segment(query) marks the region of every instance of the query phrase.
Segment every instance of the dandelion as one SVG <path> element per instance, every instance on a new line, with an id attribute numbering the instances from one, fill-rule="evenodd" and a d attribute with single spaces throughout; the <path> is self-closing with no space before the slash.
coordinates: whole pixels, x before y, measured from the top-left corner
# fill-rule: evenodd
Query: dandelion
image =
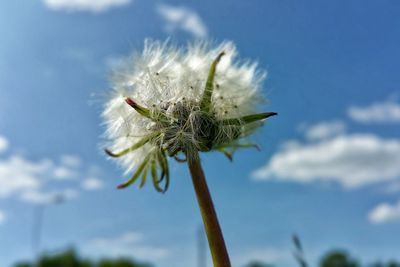
<path id="1" fill-rule="evenodd" d="M 265 78 L 265 73 L 257 69 L 257 64 L 246 61 L 241 63 L 236 60 L 237 52 L 232 42 L 225 42 L 214 48 L 206 43 L 193 43 L 185 49 L 175 47 L 166 42 L 161 42 L 146 40 L 143 52 L 127 60 L 125 66 L 115 71 L 113 82 L 113 93 L 106 105 L 103 115 L 107 129 L 106 136 L 110 140 L 107 146 L 106 153 L 117 161 L 128 173 L 133 172 L 132 177 L 117 187 L 123 189 L 140 179 L 139 187 L 144 186 L 149 176 L 157 192 L 164 192 L 168 189 L 170 178 L 168 157 L 180 162 L 187 162 L 189 167 L 213 257 L 214 266 L 231 266 L 212 201 L 200 163 L 199 152 L 219 151 L 225 154 L 230 160 L 237 149 L 258 146 L 242 141 L 264 123 L 264 119 L 277 114 L 273 112 L 258 113 L 258 108 L 264 100 L 260 93 L 261 84 Z"/>

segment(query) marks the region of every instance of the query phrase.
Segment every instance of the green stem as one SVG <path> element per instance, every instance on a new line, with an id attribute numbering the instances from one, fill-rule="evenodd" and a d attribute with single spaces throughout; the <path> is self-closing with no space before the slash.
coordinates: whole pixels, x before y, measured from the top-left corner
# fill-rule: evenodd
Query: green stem
<path id="1" fill-rule="evenodd" d="M 211 251 L 214 267 L 231 267 L 228 253 L 225 244 L 223 236 L 218 220 L 217 216 L 209 190 L 206 181 L 205 176 L 200 163 L 199 155 L 197 155 L 188 157 L 188 164 L 189 168 L 192 178 L 193 185 L 195 190 L 202 217 L 208 240 L 209 246 Z"/>

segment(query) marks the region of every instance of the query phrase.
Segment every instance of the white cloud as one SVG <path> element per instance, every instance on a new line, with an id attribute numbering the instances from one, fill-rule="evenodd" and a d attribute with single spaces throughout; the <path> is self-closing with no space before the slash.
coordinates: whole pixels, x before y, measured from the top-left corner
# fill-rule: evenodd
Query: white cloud
<path id="1" fill-rule="evenodd" d="M 133 232 L 128 232 L 116 237 L 106 238 L 99 238 L 91 240 L 85 248 L 91 252 L 95 252 L 98 254 L 107 256 L 112 257 L 131 256 L 136 257 L 140 259 L 161 259 L 166 257 L 169 253 L 167 249 L 151 246 L 145 245 L 143 244 L 144 238 L 141 233 Z"/>
<path id="2" fill-rule="evenodd" d="M 0 224 L 4 223 L 6 219 L 6 216 L 4 212 L 0 210 Z"/>
<path id="3" fill-rule="evenodd" d="M 4 152 L 8 148 L 9 144 L 8 140 L 5 137 L 1 136 L 0 137 L 0 153 Z"/>
<path id="4" fill-rule="evenodd" d="M 100 179 L 92 177 L 89 177 L 83 181 L 81 185 L 83 189 L 91 191 L 96 190 L 98 190 L 102 188 L 103 187 L 103 183 Z"/>
<path id="5" fill-rule="evenodd" d="M 17 155 L 14 155 L 6 159 L 0 160 L 0 198 L 5 198 L 13 196 L 19 196 L 22 200 L 27 201 L 31 200 L 35 203 L 40 202 L 45 202 L 50 197 L 50 193 L 41 192 L 41 190 L 45 184 L 47 184 L 56 177 L 58 179 L 65 178 L 67 173 L 76 172 L 72 170 L 66 171 L 65 166 L 57 165 L 52 161 L 48 159 L 44 159 L 36 161 L 32 161 Z"/>
<path id="6" fill-rule="evenodd" d="M 0 198 L 8 197 L 12 195 L 20 193 L 27 190 L 35 190 L 41 187 L 42 183 L 42 179 L 40 179 L 41 176 L 51 170 L 52 166 L 52 162 L 48 160 L 33 161 L 29 161 L 19 156 L 13 156 L 4 160 L 0 160 Z"/>
<path id="7" fill-rule="evenodd" d="M 344 123 L 340 121 L 336 120 L 334 121 L 322 122 L 317 124 L 306 127 L 306 131 L 305 134 L 307 139 L 312 140 L 320 140 L 330 138 L 337 135 L 342 134 L 345 132 L 346 127 Z"/>
<path id="8" fill-rule="evenodd" d="M 11 155 L 4 158 L 0 158 L 0 198 L 13 198 L 21 200 L 25 202 L 34 203 L 48 203 L 53 201 L 55 197 L 61 195 L 65 199 L 71 199 L 76 198 L 79 194 L 78 190 L 81 186 L 81 181 L 86 177 L 93 177 L 98 171 L 96 167 L 84 168 L 80 167 L 81 162 L 79 158 L 75 156 L 62 156 L 59 164 L 49 159 L 43 159 L 33 160 L 17 155 Z M 100 190 L 100 184 L 92 179 L 86 186 Z M 72 177 L 81 179 L 75 179 L 72 185 L 70 180 L 67 189 L 66 185 L 63 181 Z M 53 187 L 57 183 L 57 190 L 48 190 Z"/>
<path id="9" fill-rule="evenodd" d="M 75 167 L 75 168 L 80 166 L 81 164 L 81 160 L 78 156 L 74 155 L 65 155 L 61 156 L 61 164 L 65 166 L 71 167 Z"/>
<path id="10" fill-rule="evenodd" d="M 278 151 L 265 166 L 257 170 L 253 173 L 254 177 L 259 180 L 272 180 L 292 181 L 304 183 L 319 181 L 335 181 L 348 188 L 357 187 L 369 184 L 398 179 L 400 176 L 400 140 L 396 139 L 383 139 L 371 134 L 354 134 L 338 136 L 331 139 L 313 143 L 300 144 L 287 146 Z"/>
<path id="11" fill-rule="evenodd" d="M 32 190 L 30 191 L 26 191 L 22 193 L 20 197 L 21 199 L 22 200 L 29 203 L 38 204 L 49 204 L 56 201 L 56 199 L 57 195 L 53 193 L 46 193 L 38 191 Z"/>
<path id="12" fill-rule="evenodd" d="M 119 7 L 127 5 L 133 1 L 130 0 L 42 0 L 45 5 L 51 9 L 55 10 L 78 11 L 87 11 L 97 13 L 106 11 L 113 7 Z"/>
<path id="13" fill-rule="evenodd" d="M 207 28 L 205 24 L 197 13 L 192 10 L 185 7 L 181 7 L 168 5 L 164 4 L 157 5 L 157 11 L 166 22 L 165 30 L 169 33 L 171 33 L 177 30 L 182 30 L 187 32 L 198 38 L 203 38 L 207 36 Z"/>
<path id="14" fill-rule="evenodd" d="M 77 175 L 76 170 L 69 167 L 63 166 L 59 166 L 53 169 L 53 176 L 55 179 L 62 180 L 67 180 L 74 179 Z"/>
<path id="15" fill-rule="evenodd" d="M 48 192 L 36 191 L 34 190 L 30 191 L 26 191 L 22 193 L 20 198 L 24 201 L 29 203 L 38 204 L 45 204 L 58 203 L 69 200 L 75 199 L 79 194 L 76 190 L 72 189 L 64 189 L 66 190 L 61 190 Z"/>
<path id="16" fill-rule="evenodd" d="M 376 224 L 380 224 L 392 222 L 400 222 L 400 201 L 393 205 L 386 203 L 384 203 L 380 204 L 371 210 L 368 215 L 368 218 L 370 222 Z"/>
<path id="17" fill-rule="evenodd" d="M 138 242 L 143 240 L 143 236 L 141 233 L 133 232 L 127 232 L 119 236 L 110 238 L 99 238 L 95 239 L 90 242 L 91 244 L 92 245 L 98 248 L 107 248 L 110 246 L 118 246 L 129 245 L 134 243 L 138 243 Z"/>
<path id="18" fill-rule="evenodd" d="M 381 102 L 373 103 L 372 105 L 364 107 L 353 106 L 348 109 L 348 115 L 354 120 L 361 123 L 400 123 L 400 104 L 392 101 L 387 101 L 385 102 Z"/>

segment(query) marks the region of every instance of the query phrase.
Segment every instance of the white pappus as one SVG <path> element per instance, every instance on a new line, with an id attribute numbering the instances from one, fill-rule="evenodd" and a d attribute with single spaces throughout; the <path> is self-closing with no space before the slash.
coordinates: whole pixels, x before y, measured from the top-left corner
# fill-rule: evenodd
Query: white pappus
<path id="1" fill-rule="evenodd" d="M 113 90 L 110 98 L 106 103 L 103 115 L 106 127 L 107 146 L 106 153 L 116 159 L 129 172 L 135 169 L 134 175 L 118 187 L 123 188 L 131 184 L 141 177 L 140 188 L 145 184 L 149 173 L 157 191 L 165 193 L 169 184 L 168 156 L 180 161 L 192 160 L 200 152 L 215 150 L 223 152 L 229 159 L 237 148 L 256 146 L 253 144 L 241 143 L 240 140 L 254 131 L 267 118 L 277 114 L 273 112 L 256 113 L 264 99 L 260 92 L 261 85 L 266 76 L 264 72 L 257 69 L 257 64 L 247 61 L 238 63 L 236 48 L 232 42 L 224 42 L 215 47 L 205 42 L 189 44 L 186 48 L 178 48 L 166 42 L 146 40 L 143 52 L 135 55 L 126 60 L 123 67 L 115 71 L 112 82 Z"/>

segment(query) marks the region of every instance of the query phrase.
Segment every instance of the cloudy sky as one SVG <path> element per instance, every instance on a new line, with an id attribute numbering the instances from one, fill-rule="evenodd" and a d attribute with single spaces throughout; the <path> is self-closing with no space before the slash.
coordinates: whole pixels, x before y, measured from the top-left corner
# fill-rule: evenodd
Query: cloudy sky
<path id="1" fill-rule="evenodd" d="M 195 266 L 197 234 L 201 220 L 187 171 L 184 165 L 173 164 L 171 189 L 163 196 L 149 187 L 139 190 L 134 186 L 120 192 L 114 187 L 123 180 L 122 171 L 104 157 L 101 150 L 102 132 L 100 113 L 108 92 L 110 70 L 136 49 L 141 50 L 145 38 L 164 39 L 183 45 L 189 40 L 208 38 L 215 41 L 231 40 L 236 43 L 242 57 L 256 59 L 269 74 L 264 86 L 264 94 L 270 99 L 264 110 L 279 112 L 279 117 L 272 118 L 253 138 L 260 145 L 261 152 L 251 150 L 238 152 L 232 164 L 219 154 L 203 154 L 203 161 L 234 265 L 240 267 L 251 259 L 264 260 L 282 266 L 293 266 L 291 235 L 298 232 L 303 242 L 310 262 L 315 263 L 321 254 L 331 248 L 344 248 L 365 261 L 398 257 L 400 222 L 400 54 L 400 3 L 396 1 L 294 1 L 239 1 L 53 0 L 29 1 L 16 0 L 0 2 L 0 266 L 7 266 L 19 259 L 32 257 L 32 229 L 37 205 L 46 205 L 41 250 L 52 252 L 73 245 L 84 255 L 95 257 L 125 255 L 154 262 L 160 267 L 180 267 Z"/>

